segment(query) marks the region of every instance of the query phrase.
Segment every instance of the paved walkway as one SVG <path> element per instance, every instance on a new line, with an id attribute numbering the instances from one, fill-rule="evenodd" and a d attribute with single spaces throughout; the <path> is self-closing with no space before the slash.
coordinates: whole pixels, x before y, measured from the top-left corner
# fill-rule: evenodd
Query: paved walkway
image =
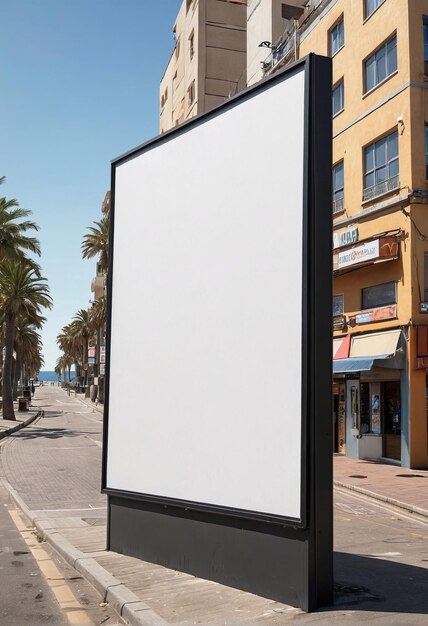
<path id="1" fill-rule="evenodd" d="M 378 462 L 351 459 L 343 456 L 334 455 L 334 479 L 336 485 L 348 488 L 399 506 L 405 509 L 419 513 L 428 517 L 428 470 L 410 470 L 395 465 Z"/>
<path id="2" fill-rule="evenodd" d="M 48 388 L 37 390 L 34 404 L 44 410 L 44 417 L 5 440 L 0 447 L 0 473 L 15 499 L 28 518 L 69 563 L 90 580 L 111 605 L 132 624 L 175 623 L 183 624 L 204 623 L 283 623 L 302 616 L 300 611 L 289 606 L 182 573 L 105 550 L 106 536 L 106 497 L 100 493 L 102 408 L 80 396 L 68 395 L 61 388 Z M 397 466 L 351 460 L 345 457 L 334 456 L 335 482 L 350 489 L 361 490 L 382 499 L 392 500 L 408 510 L 417 510 L 428 518 L 428 472 L 405 470 Z M 346 544 L 346 532 L 336 547 L 341 552 Z"/>

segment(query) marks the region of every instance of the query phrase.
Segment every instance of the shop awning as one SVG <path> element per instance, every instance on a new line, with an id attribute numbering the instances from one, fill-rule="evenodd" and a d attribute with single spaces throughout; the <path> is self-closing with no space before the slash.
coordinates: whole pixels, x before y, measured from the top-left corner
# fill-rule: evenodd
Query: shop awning
<path id="1" fill-rule="evenodd" d="M 369 357 L 358 357 L 341 359 L 333 361 L 333 374 L 369 371 L 374 367 L 390 368 L 394 366 L 396 360 L 394 355 L 385 354 L 387 355 L 377 355 Z"/>
<path id="2" fill-rule="evenodd" d="M 333 338 L 333 359 L 341 359 L 349 357 L 350 342 L 350 338 L 351 339 L 350 335 L 347 335 L 343 337 L 337 337 Z"/>
<path id="3" fill-rule="evenodd" d="M 349 357 L 362 357 L 385 358 L 377 355 L 392 355 L 397 351 L 398 345 L 401 335 L 401 329 L 393 329 L 395 330 L 356 335 L 352 337 L 349 355 Z"/>

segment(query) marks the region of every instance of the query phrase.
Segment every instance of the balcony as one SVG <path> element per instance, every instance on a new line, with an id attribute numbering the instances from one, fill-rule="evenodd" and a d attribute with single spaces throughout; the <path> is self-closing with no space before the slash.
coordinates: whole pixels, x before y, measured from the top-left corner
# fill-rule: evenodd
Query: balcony
<path id="1" fill-rule="evenodd" d="M 272 48 L 272 52 L 262 63 L 263 76 L 268 75 L 279 68 L 292 62 L 299 58 L 298 48 L 301 39 L 305 38 L 305 32 L 311 25 L 322 13 L 333 0 L 293 0 L 292 5 L 304 9 L 302 14 L 297 20 L 286 18 L 287 27 L 284 33 Z"/>
<path id="2" fill-rule="evenodd" d="M 334 215 L 343 211 L 344 209 L 344 197 L 340 197 L 333 200 L 333 215 Z"/>
<path id="3" fill-rule="evenodd" d="M 367 188 L 363 190 L 363 202 L 369 201 L 393 191 L 399 189 L 400 185 L 399 181 L 399 177 L 398 175 L 375 185 Z"/>
<path id="4" fill-rule="evenodd" d="M 280 65 L 278 64 L 284 65 L 295 60 L 296 55 L 295 50 L 296 30 L 287 36 L 281 37 L 277 43 L 272 48 L 272 50 L 268 57 L 262 62 L 263 75 L 265 76 L 269 74 Z"/>

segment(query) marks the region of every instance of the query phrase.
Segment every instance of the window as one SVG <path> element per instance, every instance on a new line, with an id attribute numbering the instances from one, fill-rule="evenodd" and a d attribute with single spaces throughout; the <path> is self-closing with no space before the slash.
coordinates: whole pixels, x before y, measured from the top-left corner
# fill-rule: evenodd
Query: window
<path id="1" fill-rule="evenodd" d="M 425 76 L 428 76 L 428 17 L 424 15 L 423 20 L 423 25 L 424 47 L 424 72 Z"/>
<path id="2" fill-rule="evenodd" d="M 332 95 L 332 112 L 334 116 L 343 111 L 344 107 L 344 83 L 343 79 L 333 88 Z"/>
<path id="3" fill-rule="evenodd" d="M 428 254 L 426 251 L 424 254 L 424 302 L 428 302 Z"/>
<path id="4" fill-rule="evenodd" d="M 342 17 L 338 23 L 332 28 L 329 34 L 330 42 L 330 55 L 333 56 L 344 46 L 344 21 Z"/>
<path id="5" fill-rule="evenodd" d="M 344 209 L 344 164 L 343 160 L 337 164 L 333 168 L 333 179 L 332 183 L 333 189 L 333 214 L 340 212 Z"/>
<path id="6" fill-rule="evenodd" d="M 426 180 L 428 180 L 428 124 L 425 124 L 425 142 L 426 162 Z"/>
<path id="7" fill-rule="evenodd" d="M 175 54 L 176 58 L 178 58 L 180 53 L 180 38 L 179 36 L 176 40 L 175 50 Z"/>
<path id="8" fill-rule="evenodd" d="M 334 295 L 333 298 L 333 317 L 338 317 L 344 315 L 344 297 L 343 293 L 338 295 Z"/>
<path id="9" fill-rule="evenodd" d="M 365 86 L 365 93 L 369 92 L 397 71 L 397 40 L 395 34 L 391 39 L 366 60 L 364 64 Z"/>
<path id="10" fill-rule="evenodd" d="M 386 0 L 365 0 L 365 18 L 367 18 Z"/>
<path id="11" fill-rule="evenodd" d="M 385 283 L 362 289 L 362 309 L 364 310 L 396 304 L 396 281 Z"/>
<path id="12" fill-rule="evenodd" d="M 378 196 L 399 188 L 398 132 L 396 131 L 389 135 L 371 144 L 364 149 L 364 183 L 363 202 Z"/>
<path id="13" fill-rule="evenodd" d="M 193 58 L 194 54 L 194 32 L 193 30 L 189 37 L 189 50 L 190 60 Z"/>
<path id="14" fill-rule="evenodd" d="M 168 88 L 166 88 L 161 98 L 161 106 L 162 108 L 165 104 L 168 98 Z"/>
<path id="15" fill-rule="evenodd" d="M 190 105 L 194 102 L 195 98 L 195 81 L 192 81 L 192 82 L 187 91 L 188 91 L 188 93 L 189 105 Z"/>

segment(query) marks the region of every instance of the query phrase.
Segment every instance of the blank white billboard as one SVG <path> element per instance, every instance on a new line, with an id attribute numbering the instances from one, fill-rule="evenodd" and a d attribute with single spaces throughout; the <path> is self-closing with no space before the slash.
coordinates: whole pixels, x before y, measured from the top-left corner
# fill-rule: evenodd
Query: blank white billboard
<path id="1" fill-rule="evenodd" d="M 115 164 L 114 216 L 106 489 L 128 492 L 177 501 L 299 520 L 302 516 L 302 260 L 305 171 L 305 66 L 232 104 L 151 143 Z"/>

